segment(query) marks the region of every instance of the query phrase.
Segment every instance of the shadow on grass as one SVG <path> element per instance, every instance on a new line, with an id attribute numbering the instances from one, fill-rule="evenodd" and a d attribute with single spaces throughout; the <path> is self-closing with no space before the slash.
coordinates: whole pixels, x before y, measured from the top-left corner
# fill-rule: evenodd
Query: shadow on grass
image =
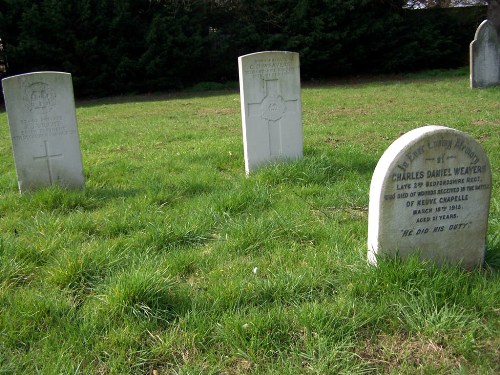
<path id="1" fill-rule="evenodd" d="M 114 96 L 99 98 L 83 98 L 78 100 L 76 104 L 76 108 L 85 108 L 97 106 L 108 105 L 134 103 L 141 103 L 193 99 L 220 96 L 231 96 L 238 93 L 238 89 L 216 89 L 218 90 L 196 91 L 181 91 L 163 92 L 139 94 L 130 94 L 118 96 Z"/>
<path id="2" fill-rule="evenodd" d="M 128 198 L 133 197 L 140 193 L 145 191 L 141 189 L 129 188 L 104 188 L 86 187 L 84 193 L 85 191 L 85 196 L 100 201 L 108 201 L 113 200 L 119 198 Z"/>
<path id="3" fill-rule="evenodd" d="M 451 270 L 457 271 L 460 273 L 464 272 L 466 274 L 470 272 L 475 272 L 482 269 L 497 272 L 500 270 L 500 242 L 496 241 L 492 246 L 488 246 L 486 250 L 484 262 L 482 266 L 478 266 L 471 269 L 464 269 L 459 264 L 451 263 L 445 263 L 441 264 L 429 259 L 424 259 L 420 257 L 419 252 L 404 258 L 398 256 L 380 255 L 377 258 L 377 266 L 371 266 L 369 267 L 372 271 L 379 272 L 380 269 L 384 270 L 388 268 L 395 268 L 400 267 L 401 269 L 414 267 L 416 266 L 428 271 L 437 272 L 447 272 Z"/>
<path id="4" fill-rule="evenodd" d="M 487 247 L 485 257 L 485 267 L 491 269 L 496 272 L 500 270 L 500 241 L 497 241 L 489 247 Z"/>
<path id="5" fill-rule="evenodd" d="M 68 213 L 78 211 L 85 212 L 89 212 L 97 210 L 104 206 L 107 202 L 117 199 L 123 199 L 135 196 L 139 193 L 144 191 L 137 189 L 125 189 L 109 188 L 101 189 L 92 187 L 81 190 L 70 190 L 57 186 L 51 186 L 32 192 L 28 192 L 21 195 L 16 195 L 11 199 L 3 201 L 0 205 L 0 216 L 12 211 L 21 210 L 24 212 L 35 211 L 46 211 L 56 213 Z"/>
<path id="6" fill-rule="evenodd" d="M 331 86 L 361 88 L 367 85 L 376 85 L 411 84 L 423 81 L 435 81 L 445 79 L 461 79 L 467 77 L 469 73 L 468 67 L 456 69 L 441 69 L 427 70 L 419 72 L 411 73 L 375 74 L 371 75 L 367 74 L 352 75 L 327 79 L 313 80 L 302 82 L 302 88 L 318 88 Z"/>
<path id="7" fill-rule="evenodd" d="M 273 184 L 277 184 L 286 183 L 294 185 L 323 184 L 333 183 L 347 179 L 354 175 L 364 176 L 369 181 L 371 178 L 377 162 L 361 151 L 349 149 L 326 152 L 320 150 L 308 149 L 302 160 L 294 161 L 287 163 L 277 163 L 264 167 L 255 174 L 258 178 Z"/>
<path id="8" fill-rule="evenodd" d="M 327 162 L 330 161 L 332 166 L 336 165 L 346 171 L 355 172 L 362 174 L 367 174 L 371 177 L 378 162 L 378 160 L 373 159 L 373 155 L 368 155 L 363 149 L 353 149 L 343 150 L 342 148 L 338 149 L 333 149 L 325 154 L 324 150 L 317 148 L 306 148 L 304 158 L 325 158 Z"/>
<path id="9" fill-rule="evenodd" d="M 52 209 L 58 209 L 65 208 L 66 210 L 77 209 L 82 209 L 86 211 L 90 211 L 100 208 L 104 202 L 120 198 L 129 198 L 137 195 L 142 190 L 135 189 L 104 188 L 104 189 L 90 187 L 80 191 L 71 191 L 56 187 L 50 187 L 50 188 L 40 191 L 40 194 L 35 198 L 39 203 L 41 207 Z"/>

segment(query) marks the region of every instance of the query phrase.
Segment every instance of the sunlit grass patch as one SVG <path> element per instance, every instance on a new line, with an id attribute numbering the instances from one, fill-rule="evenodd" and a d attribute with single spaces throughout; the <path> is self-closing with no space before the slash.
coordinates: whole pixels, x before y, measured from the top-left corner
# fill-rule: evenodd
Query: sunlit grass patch
<path id="1" fill-rule="evenodd" d="M 500 93 L 499 89 L 470 90 L 465 72 L 434 74 L 328 85 L 304 85 L 302 91 L 304 159 L 270 165 L 245 176 L 239 100 L 236 90 L 211 92 L 134 96 L 93 100 L 80 104 L 77 109 L 86 183 L 83 191 L 49 188 L 20 196 L 18 191 L 5 113 L 0 113 L 1 156 L 0 207 L 0 373 L 228 373 L 289 373 L 348 374 L 447 373 L 498 374 L 499 320 L 499 175 L 500 139 L 498 129 Z M 381 259 L 377 268 L 367 265 L 366 246 L 370 179 L 378 160 L 388 145 L 403 133 L 426 124 L 443 124 L 469 133 L 485 148 L 492 164 L 493 186 L 484 267 L 468 272 L 454 266 L 439 267 L 414 257 L 407 260 Z"/>

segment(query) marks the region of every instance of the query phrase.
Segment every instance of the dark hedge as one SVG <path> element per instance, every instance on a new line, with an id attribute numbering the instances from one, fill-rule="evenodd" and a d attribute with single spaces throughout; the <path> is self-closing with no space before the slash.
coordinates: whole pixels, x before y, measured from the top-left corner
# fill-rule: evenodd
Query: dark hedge
<path id="1" fill-rule="evenodd" d="M 406 10 L 402 8 L 404 1 L 391 0 L 131 0 L 0 0 L 0 37 L 4 42 L 9 63 L 9 75 L 34 71 L 51 70 L 71 72 L 77 96 L 102 96 L 111 94 L 179 89 L 201 82 L 224 82 L 237 80 L 237 56 L 264 50 L 287 50 L 300 52 L 302 79 L 327 78 L 356 74 L 393 73 L 438 68 L 454 68 L 468 65 L 468 47 L 480 22 L 486 18 L 486 7 L 480 7 L 428 10 Z"/>

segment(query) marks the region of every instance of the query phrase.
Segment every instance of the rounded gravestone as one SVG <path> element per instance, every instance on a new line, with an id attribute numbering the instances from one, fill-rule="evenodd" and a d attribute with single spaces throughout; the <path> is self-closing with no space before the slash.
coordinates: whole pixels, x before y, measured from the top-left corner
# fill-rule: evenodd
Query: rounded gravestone
<path id="1" fill-rule="evenodd" d="M 474 40 L 470 43 L 470 84 L 472 88 L 478 88 L 491 86 L 500 84 L 500 41 L 497 32 L 493 23 L 488 20 L 486 20 L 481 23 L 476 32 Z"/>
<path id="2" fill-rule="evenodd" d="M 487 156 L 480 145 L 466 133 L 442 126 L 431 125 L 412 130 L 399 138 L 387 149 L 378 162 L 372 178 L 370 190 L 368 238 L 368 261 L 374 265 L 380 256 L 397 256 L 404 258 L 416 253 L 423 259 L 427 259 L 440 263 L 461 264 L 464 268 L 469 269 L 482 264 L 484 259 L 487 225 L 492 182 L 490 165 Z"/>

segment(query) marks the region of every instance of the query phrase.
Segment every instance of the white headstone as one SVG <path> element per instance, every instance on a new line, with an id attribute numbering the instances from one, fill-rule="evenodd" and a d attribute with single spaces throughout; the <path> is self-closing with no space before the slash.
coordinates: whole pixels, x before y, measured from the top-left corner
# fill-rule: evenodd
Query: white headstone
<path id="1" fill-rule="evenodd" d="M 398 256 L 404 258 L 416 252 L 423 259 L 428 259 L 440 263 L 460 264 L 465 268 L 469 269 L 482 264 L 484 259 L 485 245 L 492 180 L 489 160 L 480 145 L 466 133 L 442 126 L 426 126 L 408 132 L 395 141 L 384 153 L 376 166 L 371 183 L 370 192 L 368 238 L 368 261 L 376 265 L 378 255 Z"/>
<path id="2" fill-rule="evenodd" d="M 58 72 L 36 72 L 6 78 L 2 80 L 3 89 L 13 148 L 14 157 L 20 192 L 28 191 L 54 184 L 68 188 L 83 188 L 84 180 L 81 154 L 77 126 L 71 74 Z"/>
<path id="3" fill-rule="evenodd" d="M 472 88 L 477 88 L 490 86 L 500 84 L 500 41 L 495 27 L 490 21 L 486 20 L 481 23 L 476 32 L 474 41 L 470 45 L 470 80 Z"/>
<path id="4" fill-rule="evenodd" d="M 300 89 L 300 73 L 299 54 L 291 52 L 269 51 L 240 56 L 238 60 L 239 70 L 245 169 L 247 174 L 264 164 L 275 161 L 301 158 L 303 154 L 302 125 Z"/>

